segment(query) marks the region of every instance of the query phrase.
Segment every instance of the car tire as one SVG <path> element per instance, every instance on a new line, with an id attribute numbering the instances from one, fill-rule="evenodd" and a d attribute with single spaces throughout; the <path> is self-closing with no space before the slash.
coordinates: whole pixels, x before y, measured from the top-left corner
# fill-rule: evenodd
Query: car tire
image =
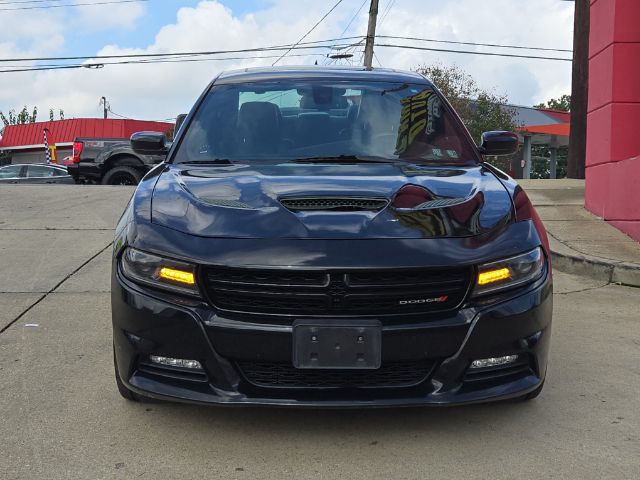
<path id="1" fill-rule="evenodd" d="M 117 360 L 115 354 L 115 346 L 114 348 L 114 353 L 113 357 L 114 361 L 115 377 L 118 390 L 121 396 L 127 400 L 135 402 L 140 402 L 140 396 L 126 387 L 122 381 L 118 372 Z"/>
<path id="2" fill-rule="evenodd" d="M 136 168 L 128 166 L 115 166 L 106 172 L 102 179 L 101 183 L 104 185 L 138 185 L 143 175 Z"/>

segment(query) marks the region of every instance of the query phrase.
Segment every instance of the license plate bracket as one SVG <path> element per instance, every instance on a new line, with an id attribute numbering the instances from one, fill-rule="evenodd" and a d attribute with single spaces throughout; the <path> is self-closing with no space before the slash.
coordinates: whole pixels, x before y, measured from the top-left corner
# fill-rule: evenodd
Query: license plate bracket
<path id="1" fill-rule="evenodd" d="M 294 323 L 293 328 L 293 364 L 296 369 L 378 369 L 381 365 L 381 323 L 376 320 L 353 322 L 349 323 L 306 320 L 301 320 Z"/>

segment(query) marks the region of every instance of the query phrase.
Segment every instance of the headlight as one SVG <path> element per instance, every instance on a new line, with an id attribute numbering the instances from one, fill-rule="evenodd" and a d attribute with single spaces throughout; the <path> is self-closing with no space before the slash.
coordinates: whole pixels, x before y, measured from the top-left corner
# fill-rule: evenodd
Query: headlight
<path id="1" fill-rule="evenodd" d="M 124 276 L 132 281 L 163 289 L 194 296 L 200 296 L 195 277 L 195 265 L 151 254 L 129 247 L 124 252 L 121 258 L 121 269 Z"/>
<path id="2" fill-rule="evenodd" d="M 537 248 L 529 252 L 510 258 L 490 263 L 484 264 L 479 266 L 473 295 L 477 296 L 504 290 L 525 284 L 537 280 L 543 274 L 545 261 L 544 255 L 541 248 Z"/>

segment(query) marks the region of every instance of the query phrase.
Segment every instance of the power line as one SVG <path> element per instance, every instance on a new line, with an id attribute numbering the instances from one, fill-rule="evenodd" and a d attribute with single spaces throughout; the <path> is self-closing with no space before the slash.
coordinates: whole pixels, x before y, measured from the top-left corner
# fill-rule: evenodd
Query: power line
<path id="1" fill-rule="evenodd" d="M 324 40 L 305 42 L 299 42 L 293 45 L 289 44 L 272 46 L 229 50 L 207 51 L 164 53 L 130 54 L 108 55 L 93 55 L 58 57 L 7 58 L 0 58 L 0 62 L 26 62 L 49 61 L 106 59 L 125 58 L 141 58 L 172 57 L 183 56 L 188 55 L 193 56 L 200 55 L 211 55 L 235 53 L 240 53 L 297 49 L 330 48 L 330 45 L 317 45 L 330 42 L 357 39 L 361 39 L 361 36 L 353 37 L 335 38 Z"/>
<path id="2" fill-rule="evenodd" d="M 368 0 L 363 0 L 363 1 L 360 6 L 355 12 L 346 26 L 340 35 L 340 37 L 343 37 L 349 29 L 352 24 L 357 17 L 364 6 Z M 326 63 L 330 63 L 330 59 L 329 61 Z M 334 48 L 332 45 L 332 49 Z"/>
<path id="3" fill-rule="evenodd" d="M 374 50 L 373 54 L 374 56 L 374 57 L 378 63 L 381 68 L 383 68 L 383 66 L 377 55 Z"/>
<path id="4" fill-rule="evenodd" d="M 280 57 L 278 55 L 250 56 L 221 57 L 207 58 L 195 58 L 191 55 L 187 55 L 180 57 L 173 57 L 169 59 L 144 59 L 128 61 L 112 62 L 106 62 L 97 64 L 87 63 L 61 64 L 39 64 L 31 66 L 19 65 L 3 65 L 2 68 L 13 69 L 25 69 L 15 71 L 27 71 L 31 69 L 40 68 L 72 67 L 75 68 L 95 68 L 99 65 L 111 65 L 143 63 L 171 63 L 190 62 L 213 61 L 241 60 L 248 59 L 268 59 Z M 291 54 L 290 57 L 297 57 L 318 56 L 325 57 L 325 54 L 317 53 L 308 53 L 304 54 Z M 5 70 L 9 72 L 14 70 Z"/>
<path id="5" fill-rule="evenodd" d="M 303 44 L 296 46 L 270 47 L 210 52 L 188 52 L 169 54 L 119 55 L 91 57 L 95 59 L 122 59 L 121 61 L 75 64 L 50 64 L 27 66 L 23 67 L 16 65 L 7 66 L 1 73 L 66 69 L 89 68 L 101 68 L 106 65 L 139 64 L 166 63 L 178 63 L 208 61 L 243 60 L 278 58 L 282 58 L 282 55 L 254 55 L 232 56 L 209 58 L 199 58 L 199 57 L 230 53 L 245 53 L 272 52 L 286 49 L 290 52 L 292 50 L 325 49 L 331 49 L 332 45 L 314 45 L 318 42 L 308 42 L 309 44 Z M 560 61 L 571 61 L 571 59 L 564 58 L 491 52 L 484 52 L 434 48 L 409 45 L 389 44 L 378 44 L 379 47 L 465 54 L 473 55 Z M 316 56 L 325 56 L 323 54 L 308 52 L 303 54 L 296 54 L 290 55 L 299 57 Z M 354 43 L 341 45 L 345 48 L 352 48 Z M 67 57 L 62 60 L 77 58 L 85 59 L 90 57 Z M 0 59 L 1 63 L 10 59 Z"/>
<path id="6" fill-rule="evenodd" d="M 108 0 L 110 1 L 105 1 L 86 3 L 61 4 L 41 5 L 37 5 L 21 7 L 9 8 L 0 8 L 0 11 L 11 11 L 28 10 L 41 9 L 60 8 L 67 7 L 90 6 L 106 5 L 115 4 L 133 3 L 142 2 L 146 2 L 150 0 Z"/>
<path id="7" fill-rule="evenodd" d="M 573 60 L 569 58 L 549 57 L 529 55 L 524 55 L 503 53 L 468 51 L 462 50 L 442 49 L 407 45 L 389 44 L 383 44 L 377 43 L 376 46 L 380 47 L 429 51 L 475 55 L 488 56 L 505 57 L 516 58 L 533 59 L 557 61 L 566 61 L 570 62 Z"/>
<path id="8" fill-rule="evenodd" d="M 58 57 L 5 58 L 0 58 L 0 63 L 13 62 L 65 61 L 72 60 L 90 60 L 140 58 L 176 58 L 188 56 L 203 56 L 225 54 L 253 53 L 285 50 L 289 51 L 293 50 L 325 48 L 332 49 L 337 47 L 344 48 L 354 47 L 354 43 L 335 45 L 326 43 L 351 40 L 362 40 L 363 36 L 350 36 L 330 39 L 264 47 L 228 50 L 184 52 L 106 55 L 93 55 Z M 465 44 L 506 48 L 553 50 L 561 52 L 570 52 L 570 50 L 554 49 L 544 49 L 540 47 L 529 47 L 483 43 L 463 42 L 444 40 L 426 39 L 415 37 L 407 37 L 378 35 L 379 38 L 400 39 L 445 43 Z M 512 56 L 518 58 L 533 58 L 559 60 L 555 57 L 543 57 L 511 54 L 441 49 L 394 44 L 385 46 L 392 47 L 460 53 L 500 56 Z"/>
<path id="9" fill-rule="evenodd" d="M 390 0 L 387 5 L 387 6 L 381 16 L 380 22 L 378 26 L 381 27 L 383 23 L 390 11 L 390 10 L 395 2 L 397 0 Z"/>
<path id="10" fill-rule="evenodd" d="M 167 122 L 169 121 L 176 120 L 177 117 L 172 117 L 163 119 L 159 119 L 147 120 L 134 119 L 130 117 L 119 114 L 115 112 L 109 108 L 109 113 L 123 119 L 132 120 L 142 121 L 157 122 Z"/>
<path id="11" fill-rule="evenodd" d="M 460 41 L 442 40 L 413 37 L 394 36 L 386 35 L 377 35 L 378 38 L 383 38 L 399 40 L 407 40 L 439 43 L 452 44 L 476 46 L 480 46 L 515 49 L 536 50 L 542 51 L 565 52 L 570 53 L 574 50 L 568 49 L 562 49 L 539 47 L 532 47 L 517 45 L 493 44 L 489 43 L 465 42 Z"/>
<path id="12" fill-rule="evenodd" d="M 357 17 L 364 6 L 368 0 L 363 0 L 363 1 L 360 6 L 354 14 L 343 31 L 340 36 L 342 37 L 348 30 L 353 22 Z"/>
<path id="13" fill-rule="evenodd" d="M 37 66 L 24 68 L 19 66 L 11 66 L 16 68 L 4 70 L 0 70 L 0 73 L 12 73 L 36 71 L 89 68 L 90 69 L 100 68 L 106 65 L 121 65 L 144 64 L 171 63 L 184 63 L 214 61 L 242 60 L 263 59 L 267 59 L 278 58 L 280 55 L 267 55 L 263 56 L 222 57 L 210 58 L 183 58 L 136 60 L 113 62 L 106 62 L 98 64 L 83 64 L 57 65 Z M 290 57 L 305 57 L 314 56 L 325 57 L 325 54 L 313 53 L 308 53 L 304 54 L 291 54 Z"/>
<path id="14" fill-rule="evenodd" d="M 7 1 L 1 0 L 0 4 L 27 4 L 27 3 L 31 4 L 36 3 L 34 4 L 43 3 L 52 3 L 55 1 L 59 1 L 57 0 L 15 0 Z"/>
<path id="15" fill-rule="evenodd" d="M 303 40 L 327 17 L 343 0 L 338 0 L 328 12 L 310 29 L 288 50 L 279 58 L 273 62 L 272 66 L 274 66 L 283 58 L 296 46 Z"/>
<path id="16" fill-rule="evenodd" d="M 105 65 L 142 64 L 165 63 L 179 63 L 207 61 L 242 60 L 271 58 L 280 57 L 276 55 L 271 56 L 252 56 L 234 57 L 200 58 L 143 59 L 114 62 L 105 62 L 97 64 L 87 64 L 57 65 L 45 67 L 37 66 L 5 70 L 0 70 L 0 73 L 11 73 L 33 71 L 86 68 L 100 68 Z M 559 61 L 572 61 L 572 59 L 526 55 L 485 52 L 466 51 L 446 49 L 439 49 L 406 45 L 384 44 L 376 44 L 380 47 L 442 52 L 449 53 L 457 53 L 474 55 L 503 57 Z M 322 54 L 307 53 L 291 55 L 304 57 L 311 56 L 325 56 Z"/>

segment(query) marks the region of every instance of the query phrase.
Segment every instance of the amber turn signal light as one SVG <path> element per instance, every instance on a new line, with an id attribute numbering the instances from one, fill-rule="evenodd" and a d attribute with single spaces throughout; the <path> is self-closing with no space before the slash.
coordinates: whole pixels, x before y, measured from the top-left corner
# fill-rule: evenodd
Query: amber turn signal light
<path id="1" fill-rule="evenodd" d="M 506 267 L 486 271 L 478 273 L 477 285 L 485 285 L 499 281 L 504 280 L 509 278 L 511 274 L 510 269 Z"/>
<path id="2" fill-rule="evenodd" d="M 194 273 L 180 270 L 178 270 L 166 267 L 162 267 L 160 271 L 160 277 L 165 279 L 174 281 L 194 286 L 195 282 Z"/>

